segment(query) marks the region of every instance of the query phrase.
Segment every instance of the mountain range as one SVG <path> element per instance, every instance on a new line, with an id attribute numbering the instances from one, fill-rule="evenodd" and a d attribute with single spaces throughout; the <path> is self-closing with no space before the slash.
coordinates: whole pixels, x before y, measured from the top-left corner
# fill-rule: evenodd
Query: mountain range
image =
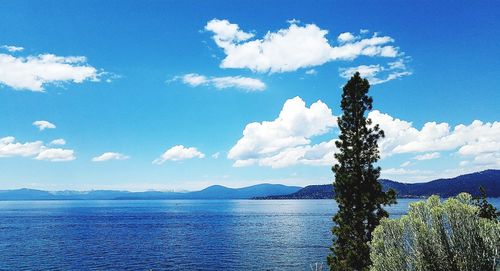
<path id="1" fill-rule="evenodd" d="M 199 191 L 189 192 L 168 192 L 156 191 L 136 192 L 109 190 L 75 191 L 47 191 L 31 189 L 0 190 L 0 200 L 119 200 L 174 199 L 332 199 L 334 194 L 332 184 L 318 185 L 310 185 L 305 187 L 289 186 L 278 184 L 259 184 L 241 188 L 230 188 L 219 185 L 214 185 Z M 409 184 L 383 179 L 379 180 L 383 186 L 384 190 L 393 189 L 397 192 L 398 197 L 425 197 L 435 194 L 445 197 L 454 196 L 461 192 L 467 192 L 477 196 L 480 185 L 485 189 L 488 197 L 500 197 L 500 170 L 486 170 L 484 171 L 458 176 L 454 178 L 433 180 L 429 182 Z"/>
<path id="2" fill-rule="evenodd" d="M 402 183 L 384 179 L 380 180 L 384 190 L 392 189 L 397 192 L 397 196 L 401 198 L 408 197 L 427 197 L 431 195 L 438 195 L 442 197 L 447 197 L 454 196 L 462 192 L 466 192 L 475 195 L 480 195 L 479 186 L 483 187 L 488 197 L 500 197 L 500 170 L 486 170 L 484 171 L 462 175 L 453 178 L 439 179 L 423 183 Z M 307 186 L 293 193 L 286 195 L 277 195 L 255 198 L 258 199 L 331 199 L 334 195 L 333 184 L 326 184 L 324 185 L 313 185 Z"/>
<path id="3" fill-rule="evenodd" d="M 148 199 L 249 199 L 257 197 L 264 197 L 274 195 L 284 195 L 293 193 L 303 188 L 296 186 L 289 186 L 278 184 L 260 184 L 242 188 L 230 188 L 218 185 L 211 186 L 199 191 L 189 192 L 169 192 L 155 191 L 137 192 L 106 190 L 80 191 L 47 191 L 31 189 L 0 190 L 0 200 L 125 200 Z"/>

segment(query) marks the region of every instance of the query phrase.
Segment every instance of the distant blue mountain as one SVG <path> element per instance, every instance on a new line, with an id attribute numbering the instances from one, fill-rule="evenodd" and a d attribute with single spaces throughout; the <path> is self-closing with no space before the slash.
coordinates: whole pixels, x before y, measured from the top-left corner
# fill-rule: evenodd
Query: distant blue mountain
<path id="1" fill-rule="evenodd" d="M 277 184 L 259 184 L 257 185 L 235 189 L 222 186 L 218 185 L 211 186 L 203 190 L 197 192 L 193 192 L 188 195 L 195 198 L 214 199 L 223 199 L 227 198 L 238 199 L 247 199 L 257 197 L 264 195 L 268 196 L 278 194 L 282 195 L 294 193 L 302 188 L 297 186 L 289 186 Z"/>
<path id="2" fill-rule="evenodd" d="M 211 186 L 200 191 L 190 192 L 167 192 L 155 191 L 137 192 L 106 190 L 99 190 L 80 192 L 82 191 L 57 191 L 53 192 L 31 189 L 4 190 L 0 190 L 0 200 L 109 200 L 142 199 L 248 199 L 256 197 L 264 197 L 272 195 L 282 195 L 294 193 L 302 188 L 297 186 L 289 186 L 277 184 L 261 184 L 242 188 L 229 188 L 218 185 Z"/>
<path id="3" fill-rule="evenodd" d="M 484 171 L 462 175 L 453 178 L 443 179 L 439 179 L 424 183 L 416 183 L 412 184 L 402 183 L 384 179 L 380 180 L 384 190 L 393 189 L 397 192 L 398 197 L 427 197 L 431 195 L 438 195 L 442 197 L 447 197 L 454 196 L 462 192 L 466 192 L 474 195 L 478 195 L 480 185 L 484 188 L 488 197 L 500 197 L 500 170 L 486 170 Z M 333 184 L 326 184 L 324 185 L 313 185 L 307 186 L 293 193 L 286 195 L 276 195 L 265 197 L 259 197 L 256 199 L 332 199 L 334 195 Z"/>
<path id="4" fill-rule="evenodd" d="M 165 192 L 157 191 L 135 192 L 110 190 L 76 191 L 58 191 L 52 192 L 32 189 L 0 190 L 0 200 L 125 200 L 142 199 L 146 200 L 153 199 L 268 199 L 332 199 L 334 194 L 332 184 L 307 186 L 303 188 L 296 186 L 289 186 L 277 184 L 260 184 L 242 188 L 230 188 L 218 185 L 214 185 L 199 191 L 191 192 Z M 454 196 L 462 192 L 467 192 L 477 196 L 480 185 L 485 189 L 489 197 L 500 197 L 500 170 L 488 170 L 480 172 L 463 175 L 454 178 L 433 180 L 425 183 L 408 184 L 384 179 L 380 180 L 385 190 L 392 188 L 396 191 L 399 197 L 425 197 L 436 194 L 445 197 Z"/>

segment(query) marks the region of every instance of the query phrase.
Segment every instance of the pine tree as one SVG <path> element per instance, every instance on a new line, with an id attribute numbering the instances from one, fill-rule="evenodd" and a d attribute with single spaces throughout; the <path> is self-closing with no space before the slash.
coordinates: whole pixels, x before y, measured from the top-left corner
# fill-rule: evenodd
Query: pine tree
<path id="1" fill-rule="evenodd" d="M 480 196 L 474 198 L 473 201 L 475 205 L 479 208 L 478 213 L 478 217 L 489 219 L 498 222 L 498 217 L 499 219 L 500 214 L 497 210 L 492 204 L 487 201 L 487 196 L 486 191 L 481 185 L 479 188 L 480 192 Z"/>
<path id="2" fill-rule="evenodd" d="M 338 162 L 331 168 L 335 175 L 335 181 L 333 185 L 335 190 L 335 198 L 339 209 L 332 219 L 335 223 L 332 232 L 336 237 L 327 260 L 331 270 L 366 270 L 371 263 L 369 246 L 372 236 L 372 232 L 379 223 L 380 219 L 389 215 L 383 208 L 383 205 L 396 203 L 394 190 L 384 192 L 378 180 L 380 173 L 380 168 L 373 165 L 379 160 L 379 154 L 377 140 L 385 135 L 378 125 L 373 126 L 371 120 L 365 116 L 366 112 L 372 109 L 373 98 L 367 95 L 370 86 L 368 80 L 361 78 L 359 73 L 355 73 L 343 88 L 341 107 L 344 114 L 337 120 L 341 133 L 336 144 L 339 152 L 334 155 Z"/>

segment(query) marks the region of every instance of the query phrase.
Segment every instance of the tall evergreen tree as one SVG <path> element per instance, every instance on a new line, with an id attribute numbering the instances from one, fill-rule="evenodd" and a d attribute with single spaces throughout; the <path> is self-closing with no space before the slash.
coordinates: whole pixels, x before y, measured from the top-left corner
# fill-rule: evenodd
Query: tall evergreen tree
<path id="1" fill-rule="evenodd" d="M 383 208 L 383 205 L 396 203 L 394 190 L 384 192 L 378 180 L 380 173 L 380 168 L 373 165 L 380 159 L 379 154 L 377 140 L 385 135 L 378 125 L 373 126 L 371 120 L 365 116 L 367 111 L 371 110 L 373 99 L 367 95 L 370 86 L 368 80 L 361 78 L 357 71 L 343 88 L 341 107 L 344 114 L 337 120 L 341 133 L 336 144 L 339 152 L 334 155 L 338 162 L 331 168 L 335 174 L 335 181 L 333 185 L 335 190 L 335 199 L 338 205 L 339 209 L 333 218 L 335 225 L 332 230 L 334 236 L 334 242 L 327 260 L 331 270 L 367 270 L 370 263 L 369 243 L 372 237 L 372 232 L 379 223 L 380 219 L 389 215 Z"/>

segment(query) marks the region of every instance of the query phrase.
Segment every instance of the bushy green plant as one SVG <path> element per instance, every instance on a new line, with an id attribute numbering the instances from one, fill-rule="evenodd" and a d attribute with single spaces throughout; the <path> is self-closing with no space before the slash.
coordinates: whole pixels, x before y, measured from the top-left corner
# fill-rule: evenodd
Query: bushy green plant
<path id="1" fill-rule="evenodd" d="M 452 271 L 459 270 L 480 271 L 495 270 L 498 264 L 500 253 L 500 223 L 496 220 L 482 218 L 478 216 L 479 208 L 474 205 L 471 195 L 463 193 L 454 198 L 450 198 L 443 202 L 436 196 L 432 196 L 428 200 L 411 204 L 408 214 L 396 219 L 382 219 L 380 225 L 374 230 L 370 253 L 372 264 L 370 271 L 399 271 L 403 270 L 420 271 L 431 271 L 435 270 Z"/>

